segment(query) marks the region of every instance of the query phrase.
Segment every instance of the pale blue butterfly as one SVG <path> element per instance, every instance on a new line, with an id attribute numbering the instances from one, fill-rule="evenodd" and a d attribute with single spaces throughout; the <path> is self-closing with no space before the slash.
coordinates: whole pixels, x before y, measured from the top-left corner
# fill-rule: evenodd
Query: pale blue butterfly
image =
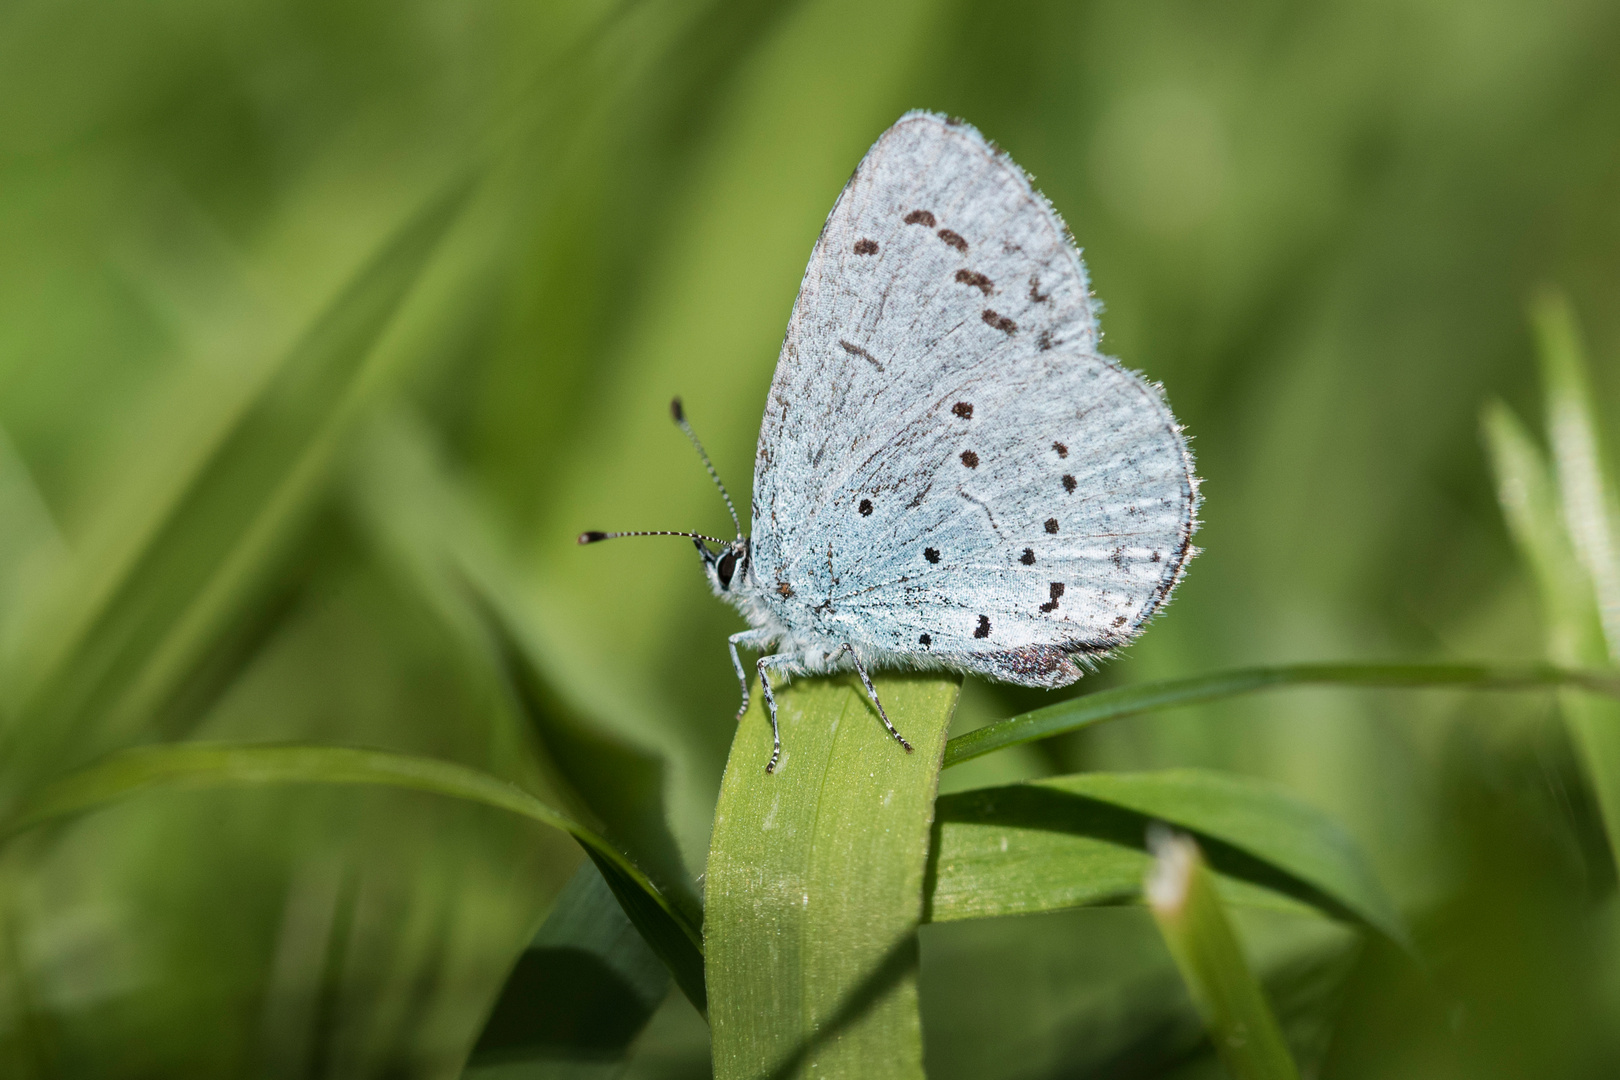
<path id="1" fill-rule="evenodd" d="M 1096 659 L 1130 642 L 1166 602 L 1194 552 L 1200 486 L 1186 441 L 1158 386 L 1103 356 L 1085 268 L 1065 225 L 1019 167 L 966 123 L 913 111 L 880 136 L 841 193 L 816 243 L 793 310 L 766 405 L 756 458 L 751 536 L 744 535 L 734 507 L 676 400 L 673 416 L 697 449 L 738 525 L 733 542 L 685 532 L 584 533 L 579 543 L 630 535 L 681 535 L 695 540 L 714 593 L 736 606 L 752 627 L 729 638 L 746 711 L 749 690 L 738 647 L 775 651 L 756 661 L 773 731 L 772 772 L 782 756 L 771 676 L 856 671 L 892 737 L 911 750 L 885 713 L 867 673 L 874 668 L 945 668 L 1026 686 L 1059 687 L 1074 682 Z"/>

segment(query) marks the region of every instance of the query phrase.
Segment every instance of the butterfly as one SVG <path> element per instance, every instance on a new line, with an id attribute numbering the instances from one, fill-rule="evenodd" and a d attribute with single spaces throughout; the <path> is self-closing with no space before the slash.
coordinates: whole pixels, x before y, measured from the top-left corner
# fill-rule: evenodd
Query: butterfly
<path id="1" fill-rule="evenodd" d="M 1081 254 L 1059 216 L 1012 160 L 963 121 L 916 110 L 901 117 L 869 150 L 841 192 L 813 249 L 790 319 L 765 408 L 756 457 L 751 531 L 748 535 L 677 399 L 671 410 L 722 493 L 738 532 L 732 541 L 687 532 L 583 533 L 580 544 L 628 535 L 678 535 L 693 538 L 714 594 L 735 606 L 751 626 L 728 640 L 746 712 L 750 687 L 738 648 L 762 652 L 755 664 L 773 732 L 772 773 L 783 752 L 771 677 L 856 671 L 892 738 L 912 749 L 884 712 L 868 672 L 883 668 L 948 669 L 1024 686 L 1061 687 L 1134 638 L 1169 598 L 1192 556 L 1200 494 L 1188 444 L 1159 387 L 1100 353 L 1096 314 Z"/>

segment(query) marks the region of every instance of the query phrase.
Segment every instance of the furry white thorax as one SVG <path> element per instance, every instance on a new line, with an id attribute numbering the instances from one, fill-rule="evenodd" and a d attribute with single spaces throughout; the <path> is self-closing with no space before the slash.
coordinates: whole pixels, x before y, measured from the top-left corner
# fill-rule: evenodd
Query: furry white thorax
<path id="1" fill-rule="evenodd" d="M 855 671 L 856 667 L 923 670 L 969 670 L 964 666 L 950 663 L 946 658 L 898 651 L 858 639 L 850 633 L 851 627 L 830 627 L 821 632 L 822 616 L 810 605 L 768 590 L 755 574 L 751 543 L 744 536 L 715 553 L 698 544 L 708 583 L 715 596 L 736 608 L 753 630 L 750 643 L 757 650 L 774 653 L 773 671 L 785 676 L 828 674 Z M 734 558 L 733 573 L 728 583 L 720 572 L 721 561 L 728 553 Z"/>

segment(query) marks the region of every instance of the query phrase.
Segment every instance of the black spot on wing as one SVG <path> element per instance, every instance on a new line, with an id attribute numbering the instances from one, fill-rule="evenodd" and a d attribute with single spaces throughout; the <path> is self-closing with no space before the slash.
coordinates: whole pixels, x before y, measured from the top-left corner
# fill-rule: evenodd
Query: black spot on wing
<path id="1" fill-rule="evenodd" d="M 949 229 L 940 229 L 937 234 L 943 242 L 963 253 L 968 252 L 968 243 L 961 235 Z"/>
<path id="2" fill-rule="evenodd" d="M 1066 458 L 1069 452 L 1067 446 L 1060 442 L 1055 442 L 1051 445 L 1060 458 Z"/>
<path id="3" fill-rule="evenodd" d="M 1059 524 L 1056 518 L 1050 518 L 1045 521 L 1044 525 L 1045 531 L 1049 534 L 1055 534 L 1059 532 Z"/>
<path id="4" fill-rule="evenodd" d="M 1016 331 L 1017 325 L 1012 319 L 1005 317 L 990 309 L 984 309 L 981 317 L 986 324 L 1009 335 Z"/>
<path id="5" fill-rule="evenodd" d="M 1076 490 L 1077 484 L 1076 478 L 1068 473 L 1062 476 L 1062 486 L 1066 492 L 1072 493 Z"/>
<path id="6" fill-rule="evenodd" d="M 974 408 L 972 404 L 967 402 L 957 402 L 952 407 L 952 413 L 956 416 L 963 419 L 969 419 L 973 416 Z"/>
<path id="7" fill-rule="evenodd" d="M 903 218 L 905 224 L 915 224 L 931 228 L 935 226 L 936 220 L 934 216 L 930 211 L 923 209 L 914 209 Z"/>
<path id="8" fill-rule="evenodd" d="M 870 516 L 873 511 L 873 502 L 868 498 L 863 498 L 860 502 L 858 506 L 859 513 L 864 516 Z"/>
<path id="9" fill-rule="evenodd" d="M 978 624 L 973 634 L 974 638 L 979 639 L 983 639 L 988 637 L 991 631 L 990 621 L 987 615 L 980 614 L 978 618 Z"/>
<path id="10" fill-rule="evenodd" d="M 919 644 L 925 647 L 931 646 L 931 636 L 927 633 L 922 633 L 919 637 Z"/>
<path id="11" fill-rule="evenodd" d="M 979 457 L 973 450 L 965 450 L 960 456 L 963 465 L 971 469 L 976 469 L 979 464 Z"/>
<path id="12" fill-rule="evenodd" d="M 875 241 L 868 238 L 862 238 L 855 243 L 853 247 L 854 253 L 858 255 L 876 255 L 879 250 L 879 245 Z"/>
<path id="13" fill-rule="evenodd" d="M 1036 557 L 1032 548 L 1025 548 L 1022 553 L 1019 561 L 1027 566 L 1035 565 Z"/>
<path id="14" fill-rule="evenodd" d="M 940 554 L 937 549 L 930 547 L 925 549 L 924 556 L 927 561 L 932 564 L 937 564 L 940 560 Z"/>

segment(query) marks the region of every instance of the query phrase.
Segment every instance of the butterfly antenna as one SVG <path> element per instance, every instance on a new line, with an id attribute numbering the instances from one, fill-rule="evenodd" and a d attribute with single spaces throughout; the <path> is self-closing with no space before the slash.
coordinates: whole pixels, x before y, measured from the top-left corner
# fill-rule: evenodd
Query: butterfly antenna
<path id="1" fill-rule="evenodd" d="M 742 540 L 743 533 L 738 516 L 731 498 L 695 433 L 686 419 L 680 397 L 674 397 L 671 402 L 671 413 L 674 420 L 691 442 L 726 504 L 737 530 L 737 539 Z"/>
<path id="2" fill-rule="evenodd" d="M 676 536 L 689 538 L 701 542 L 705 541 L 724 548 L 728 542 L 724 540 L 693 532 L 675 531 L 632 531 L 610 532 L 588 531 L 579 534 L 577 542 L 581 545 L 585 545 L 616 538 L 640 536 Z"/>

